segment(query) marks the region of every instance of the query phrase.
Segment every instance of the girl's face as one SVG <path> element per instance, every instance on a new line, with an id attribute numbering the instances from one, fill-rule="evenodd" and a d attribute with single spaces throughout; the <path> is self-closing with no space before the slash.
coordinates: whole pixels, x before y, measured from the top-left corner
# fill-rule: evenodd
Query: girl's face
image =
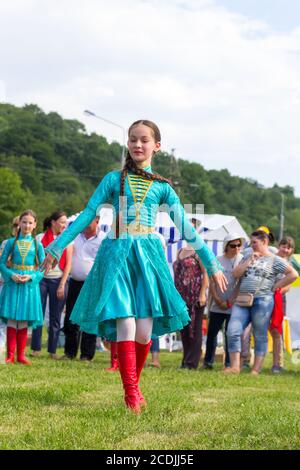
<path id="1" fill-rule="evenodd" d="M 57 235 L 61 234 L 66 227 L 67 223 L 67 217 L 64 215 L 57 219 L 56 221 L 52 220 L 52 229 L 55 235 Z"/>
<path id="2" fill-rule="evenodd" d="M 34 218 L 30 215 L 27 215 L 23 216 L 19 223 L 20 228 L 23 235 L 28 235 L 32 233 L 32 232 L 36 227 L 36 222 Z"/>
<path id="3" fill-rule="evenodd" d="M 151 165 L 152 155 L 159 150 L 161 146 L 160 142 L 155 142 L 154 136 L 153 132 L 151 128 L 142 124 L 140 124 L 135 126 L 131 129 L 128 141 L 128 149 L 131 157 L 140 169 Z"/>
<path id="4" fill-rule="evenodd" d="M 288 259 L 293 253 L 293 248 L 292 248 L 287 244 L 281 244 L 283 245 L 279 245 L 278 251 L 277 255 L 283 258 L 284 258 Z"/>

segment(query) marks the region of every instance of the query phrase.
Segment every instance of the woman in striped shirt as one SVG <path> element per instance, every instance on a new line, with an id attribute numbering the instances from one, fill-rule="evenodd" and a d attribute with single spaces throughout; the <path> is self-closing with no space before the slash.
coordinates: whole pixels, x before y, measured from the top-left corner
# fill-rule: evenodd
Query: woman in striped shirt
<path id="1" fill-rule="evenodd" d="M 233 271 L 233 276 L 240 280 L 240 285 L 239 292 L 242 294 L 253 294 L 253 302 L 251 306 L 241 306 L 236 303 L 233 307 L 232 313 L 227 332 L 228 345 L 231 367 L 225 370 L 226 373 L 239 373 L 240 369 L 241 335 L 243 331 L 251 321 L 252 323 L 255 342 L 255 359 L 252 374 L 258 374 L 261 369 L 267 349 L 267 337 L 269 325 L 274 303 L 274 291 L 291 283 L 297 278 L 297 274 L 293 267 L 280 257 L 272 254 L 269 250 L 269 236 L 264 231 L 260 230 L 252 233 L 251 238 L 251 245 L 254 252 L 245 257 L 241 262 Z M 284 276 L 279 280 L 275 280 L 280 273 Z"/>

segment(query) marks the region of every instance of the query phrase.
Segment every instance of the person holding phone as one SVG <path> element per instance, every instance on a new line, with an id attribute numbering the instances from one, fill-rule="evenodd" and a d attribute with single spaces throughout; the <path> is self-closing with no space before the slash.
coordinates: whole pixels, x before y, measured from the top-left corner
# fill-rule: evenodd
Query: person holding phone
<path id="1" fill-rule="evenodd" d="M 243 244 L 245 240 L 237 233 L 231 233 L 224 238 L 223 245 L 223 255 L 218 258 L 224 270 L 228 283 L 227 289 L 224 293 L 211 282 L 210 287 L 211 302 L 209 310 L 209 320 L 207 336 L 206 349 L 203 368 L 209 370 L 213 368 L 218 333 L 222 328 L 225 323 L 225 343 L 224 347 L 225 353 L 225 367 L 230 367 L 230 361 L 226 334 L 234 301 L 237 293 L 237 281 L 232 275 L 233 270 L 239 263 L 243 257 L 241 251 Z"/>

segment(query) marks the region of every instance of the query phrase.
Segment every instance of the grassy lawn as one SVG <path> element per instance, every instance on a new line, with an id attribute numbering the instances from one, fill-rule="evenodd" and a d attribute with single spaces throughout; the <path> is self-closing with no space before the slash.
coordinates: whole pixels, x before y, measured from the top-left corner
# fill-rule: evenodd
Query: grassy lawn
<path id="1" fill-rule="evenodd" d="M 275 377 L 269 372 L 270 358 L 266 360 L 266 367 L 260 376 L 252 377 L 246 372 L 238 376 L 222 376 L 219 364 L 214 371 L 190 371 L 178 369 L 182 353 L 161 353 L 162 370 L 146 368 L 142 376 L 142 389 L 148 402 L 148 407 L 142 415 L 136 416 L 124 408 L 119 375 L 106 373 L 103 369 L 108 366 L 109 354 L 97 352 L 93 363 L 49 360 L 45 352 L 40 358 L 34 358 L 32 368 L 19 365 L 0 366 L 0 449 L 7 449 L 150 449 L 186 449 L 300 449 L 300 366 L 293 366 L 287 357 L 286 366 L 289 371 Z"/>

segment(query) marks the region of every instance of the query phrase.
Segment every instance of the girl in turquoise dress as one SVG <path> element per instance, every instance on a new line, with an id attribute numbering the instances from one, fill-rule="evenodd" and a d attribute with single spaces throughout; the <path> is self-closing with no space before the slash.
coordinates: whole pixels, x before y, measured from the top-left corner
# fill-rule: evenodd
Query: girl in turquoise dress
<path id="1" fill-rule="evenodd" d="M 25 356 L 25 352 L 27 337 L 27 326 L 34 328 L 43 325 L 43 319 L 39 283 L 43 276 L 39 268 L 45 257 L 43 246 L 34 238 L 32 234 L 36 226 L 36 216 L 33 211 L 27 210 L 20 215 L 19 228 L 16 237 L 9 239 L 6 244 L 0 259 L 0 270 L 4 280 L 4 284 L 0 298 L 0 318 L 7 323 L 7 356 L 6 363 L 14 363 L 15 350 L 17 345 L 17 362 L 27 365 L 31 365 Z"/>
<path id="2" fill-rule="evenodd" d="M 154 229 L 156 217 L 159 208 L 167 211 L 184 238 L 193 245 L 207 270 L 221 288 L 225 287 L 226 282 L 217 260 L 185 216 L 184 210 L 169 181 L 161 176 L 153 173 L 151 167 L 152 156 L 160 149 L 160 131 L 153 122 L 144 120 L 134 122 L 129 129 L 128 152 L 123 170 L 108 173 L 103 179 L 88 203 L 86 208 L 71 226 L 47 248 L 48 254 L 43 264 L 46 273 L 60 257 L 63 249 L 91 222 L 104 203 L 111 201 L 115 215 L 113 227 L 100 246 L 93 268 L 86 280 L 71 316 L 71 320 L 79 325 L 83 331 L 105 337 L 112 341 L 117 340 L 119 367 L 125 393 L 125 404 L 136 413 L 141 412 L 141 406 L 146 404 L 138 385 L 140 376 L 150 348 L 152 333 L 154 337 L 182 329 L 189 321 L 187 306 L 176 289 L 170 273 L 160 239 Z"/>

